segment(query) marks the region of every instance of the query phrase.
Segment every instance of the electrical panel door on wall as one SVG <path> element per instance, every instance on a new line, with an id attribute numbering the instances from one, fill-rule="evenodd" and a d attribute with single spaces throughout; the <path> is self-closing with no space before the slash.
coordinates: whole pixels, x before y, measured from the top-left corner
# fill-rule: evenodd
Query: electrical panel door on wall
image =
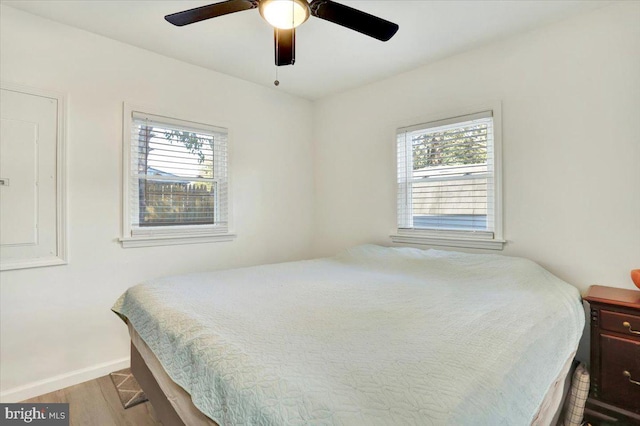
<path id="1" fill-rule="evenodd" d="M 52 265 L 65 263 L 63 191 L 62 160 L 62 97 L 49 96 L 27 89 L 23 90 L 3 84 L 0 95 L 0 263 L 2 270 Z"/>

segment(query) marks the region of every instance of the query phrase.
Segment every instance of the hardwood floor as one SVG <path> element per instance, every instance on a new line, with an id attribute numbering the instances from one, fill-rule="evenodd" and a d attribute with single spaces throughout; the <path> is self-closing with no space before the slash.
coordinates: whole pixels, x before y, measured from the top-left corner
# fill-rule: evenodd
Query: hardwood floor
<path id="1" fill-rule="evenodd" d="M 34 403 L 69 403 L 70 417 L 70 426 L 163 426 L 155 418 L 153 408 L 149 402 L 143 403 L 125 410 L 120 401 L 114 386 L 109 376 L 104 376 L 99 378 L 24 401 Z"/>

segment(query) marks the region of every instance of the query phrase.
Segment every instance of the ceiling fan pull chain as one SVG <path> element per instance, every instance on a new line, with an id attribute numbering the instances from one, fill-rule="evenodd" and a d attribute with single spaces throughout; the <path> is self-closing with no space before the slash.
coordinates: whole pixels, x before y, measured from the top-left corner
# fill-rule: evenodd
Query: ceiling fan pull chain
<path id="1" fill-rule="evenodd" d="M 276 87 L 279 86 L 280 83 L 278 79 L 278 67 L 276 66 L 275 70 L 276 74 L 276 78 L 274 82 L 274 84 Z"/>

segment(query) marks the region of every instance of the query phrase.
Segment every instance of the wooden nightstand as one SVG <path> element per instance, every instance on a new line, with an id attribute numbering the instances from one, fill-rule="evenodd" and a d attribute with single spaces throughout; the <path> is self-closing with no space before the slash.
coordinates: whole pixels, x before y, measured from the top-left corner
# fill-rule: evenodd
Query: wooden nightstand
<path id="1" fill-rule="evenodd" d="M 591 358 L 590 369 L 591 383 L 590 394 L 585 411 L 585 421 L 595 425 L 640 425 L 640 291 L 598 286 L 591 286 L 584 298 L 590 305 L 591 333 Z"/>

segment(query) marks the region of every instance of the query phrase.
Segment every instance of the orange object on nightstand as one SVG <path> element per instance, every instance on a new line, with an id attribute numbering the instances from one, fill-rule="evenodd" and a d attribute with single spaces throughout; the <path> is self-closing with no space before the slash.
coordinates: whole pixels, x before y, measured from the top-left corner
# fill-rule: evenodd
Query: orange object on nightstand
<path id="1" fill-rule="evenodd" d="M 631 270 L 631 278 L 635 285 L 639 288 L 640 288 L 640 269 L 633 269 L 635 270 Z"/>

